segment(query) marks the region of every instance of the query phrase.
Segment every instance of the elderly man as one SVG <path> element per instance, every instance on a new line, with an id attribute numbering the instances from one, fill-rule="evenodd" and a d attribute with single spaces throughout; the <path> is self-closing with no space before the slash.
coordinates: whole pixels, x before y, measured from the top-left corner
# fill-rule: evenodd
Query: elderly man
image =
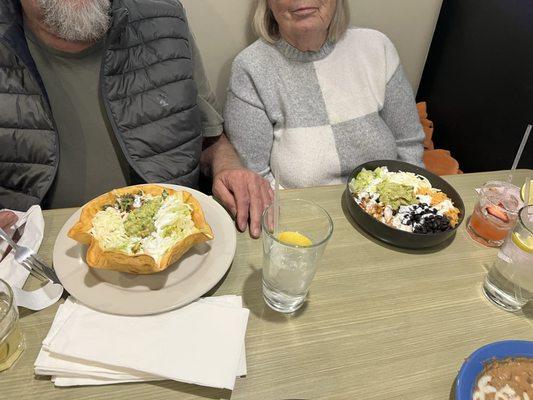
<path id="1" fill-rule="evenodd" d="M 27 209 L 30 205 L 40 203 L 49 208 L 77 206 L 112 188 L 143 182 L 163 182 L 197 187 L 201 169 L 213 177 L 213 192 L 236 217 L 238 228 L 245 230 L 249 220 L 251 236 L 258 237 L 260 215 L 273 196 L 269 184 L 257 175 L 245 169 L 222 131 L 223 121 L 216 109 L 215 100 L 205 75 L 199 53 L 188 27 L 184 10 L 178 0 L 0 0 L 0 208 Z"/>

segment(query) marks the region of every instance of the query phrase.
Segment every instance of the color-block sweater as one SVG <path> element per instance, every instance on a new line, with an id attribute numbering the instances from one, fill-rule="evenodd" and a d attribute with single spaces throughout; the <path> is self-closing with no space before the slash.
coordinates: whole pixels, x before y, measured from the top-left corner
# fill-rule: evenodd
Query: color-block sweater
<path id="1" fill-rule="evenodd" d="M 422 158 L 424 133 L 419 120 L 412 89 L 405 76 L 395 47 L 386 36 L 375 30 L 354 28 L 349 30 L 337 43 L 327 42 L 318 52 L 301 52 L 282 39 L 273 45 L 259 39 L 240 53 L 233 62 L 225 113 L 225 130 L 247 167 L 272 180 L 273 171 L 282 187 L 302 187 L 344 183 L 353 169 L 364 162 L 380 159 L 397 159 L 423 166 Z"/>

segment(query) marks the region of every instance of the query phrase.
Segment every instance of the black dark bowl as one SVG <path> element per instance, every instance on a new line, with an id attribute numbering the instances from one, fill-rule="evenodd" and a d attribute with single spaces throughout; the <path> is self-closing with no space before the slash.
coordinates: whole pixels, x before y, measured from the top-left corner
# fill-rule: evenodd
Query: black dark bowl
<path id="1" fill-rule="evenodd" d="M 422 168 L 405 162 L 393 160 L 376 160 L 361 165 L 354 169 L 348 180 L 345 192 L 346 201 L 350 214 L 356 223 L 365 231 L 372 236 L 391 245 L 403 248 L 414 249 L 422 249 L 436 246 L 447 240 L 456 233 L 457 229 L 463 221 L 465 214 L 465 207 L 462 199 L 455 189 L 448 183 L 438 176 Z M 459 221 L 457 225 L 452 229 L 447 231 L 427 234 L 422 234 L 406 232 L 389 226 L 376 219 L 364 211 L 355 201 L 351 194 L 348 186 L 350 181 L 354 177 L 364 168 L 368 170 L 372 170 L 385 165 L 389 171 L 394 172 L 400 171 L 416 173 L 425 177 L 429 180 L 433 187 L 442 190 L 452 201 L 456 207 L 460 210 Z"/>

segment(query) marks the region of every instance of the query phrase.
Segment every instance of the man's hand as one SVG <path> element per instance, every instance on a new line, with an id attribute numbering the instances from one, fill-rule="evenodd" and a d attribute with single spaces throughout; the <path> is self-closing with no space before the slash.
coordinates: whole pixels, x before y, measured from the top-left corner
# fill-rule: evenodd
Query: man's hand
<path id="1" fill-rule="evenodd" d="M 264 179 L 257 174 L 244 168 L 238 169 L 230 169 L 221 171 L 214 177 L 213 184 L 213 193 L 230 211 L 236 219 L 238 228 L 242 231 L 246 230 L 249 221 L 251 236 L 255 238 L 259 237 L 261 230 L 260 221 L 263 212 L 272 201 L 273 197 L 273 192 L 268 181 Z"/>
<path id="2" fill-rule="evenodd" d="M 17 217 L 13 212 L 9 211 L 0 211 L 0 228 L 1 228 L 5 230 L 7 229 L 17 222 L 18 218 Z"/>
<path id="3" fill-rule="evenodd" d="M 213 193 L 233 215 L 236 219 L 239 230 L 244 231 L 249 221 L 251 237 L 259 238 L 261 230 L 260 221 L 263 210 L 273 201 L 273 192 L 268 181 L 248 169 L 244 168 L 235 150 L 224 134 L 217 137 L 205 139 L 201 160 L 202 169 L 204 173 L 213 176 Z"/>

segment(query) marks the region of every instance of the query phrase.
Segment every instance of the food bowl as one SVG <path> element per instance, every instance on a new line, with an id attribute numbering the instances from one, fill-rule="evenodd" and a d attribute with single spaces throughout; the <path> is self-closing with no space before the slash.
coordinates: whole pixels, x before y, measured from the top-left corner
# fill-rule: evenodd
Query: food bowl
<path id="1" fill-rule="evenodd" d="M 378 239 L 388 244 L 402 248 L 413 249 L 422 249 L 436 246 L 446 241 L 453 236 L 464 219 L 465 213 L 465 208 L 464 203 L 457 191 L 447 182 L 438 176 L 422 168 L 405 162 L 393 160 L 377 160 L 362 164 L 353 170 L 349 177 L 344 195 L 350 215 L 360 228 L 373 237 Z M 457 225 L 452 229 L 441 232 L 423 234 L 403 231 L 389 226 L 370 215 L 357 204 L 350 191 L 349 184 L 352 178 L 358 175 L 362 169 L 372 170 L 383 166 L 387 167 L 390 172 L 410 172 L 421 175 L 427 178 L 431 184 L 433 188 L 439 189 L 448 196 L 460 211 L 459 219 Z"/>
<path id="2" fill-rule="evenodd" d="M 455 400 L 472 400 L 474 391 L 477 385 L 477 379 L 483 370 L 486 363 L 495 360 L 502 360 L 508 358 L 515 358 L 520 357 L 533 358 L 533 342 L 529 341 L 515 340 L 507 340 L 489 344 L 482 347 L 477 350 L 468 357 L 463 364 L 457 376 L 455 390 Z"/>

